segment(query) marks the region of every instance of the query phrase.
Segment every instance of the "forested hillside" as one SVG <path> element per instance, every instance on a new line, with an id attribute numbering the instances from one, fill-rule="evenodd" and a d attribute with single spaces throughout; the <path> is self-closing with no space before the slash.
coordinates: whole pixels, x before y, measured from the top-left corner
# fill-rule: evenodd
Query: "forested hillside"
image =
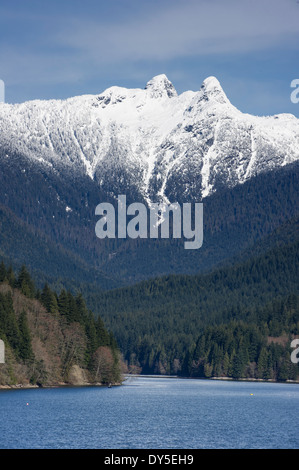
<path id="1" fill-rule="evenodd" d="M 74 312 L 64 315 L 63 298 L 67 292 L 70 305 L 74 305 L 72 298 L 78 301 L 76 291 L 82 292 L 88 308 L 103 320 L 106 326 L 113 334 L 130 370 L 151 373 L 171 373 L 187 375 L 244 375 L 257 378 L 260 352 L 265 348 L 270 362 L 270 337 L 275 337 L 275 346 L 279 352 L 279 365 L 269 365 L 268 374 L 274 379 L 285 376 L 293 377 L 295 373 L 289 359 L 290 338 L 299 333 L 295 328 L 297 307 L 289 310 L 289 296 L 299 296 L 298 247 L 299 207 L 298 191 L 299 183 L 299 164 L 296 163 L 266 174 L 261 174 L 232 189 L 222 189 L 204 200 L 204 245 L 198 250 L 184 250 L 182 240 L 129 239 L 119 240 L 100 240 L 95 237 L 94 229 L 96 221 L 94 210 L 100 199 L 105 197 L 87 177 L 61 180 L 55 172 L 43 174 L 37 166 L 24 171 L 24 162 L 17 154 L 12 161 L 3 157 L 1 163 L 3 170 L 0 174 L 1 192 L 0 219 L 0 255 L 7 267 L 12 264 L 17 273 L 28 260 L 30 273 L 40 291 L 36 290 L 29 302 L 45 302 L 44 284 L 53 294 L 50 303 L 44 306 L 51 322 L 56 321 L 56 329 L 64 331 L 65 325 L 80 324 L 86 335 L 85 320 L 76 314 L 70 323 Z M 225 328 L 221 334 L 241 338 L 245 337 L 250 324 L 258 329 L 259 342 L 255 354 L 246 347 L 240 371 L 233 367 L 235 354 L 239 347 L 235 342 L 222 346 L 227 364 L 220 362 L 221 353 L 212 352 L 218 343 L 208 328 Z M 257 313 L 266 308 L 273 309 L 278 301 L 288 308 L 290 319 L 273 335 L 271 314 L 266 328 Z M 10 296 L 17 295 L 18 286 L 11 281 L 1 287 L 11 290 Z M 292 369 L 286 373 L 279 372 L 283 356 Z M 68 368 L 57 375 L 59 381 L 68 380 Z M 206 349 L 196 347 L 203 334 Z M 91 372 L 92 364 L 86 360 L 83 364 Z M 235 323 L 243 322 L 238 334 Z M 21 312 L 14 310 L 17 319 Z M 66 211 L 67 206 L 72 206 L 72 211 Z M 10 270 L 6 267 L 6 278 Z"/>
<path id="2" fill-rule="evenodd" d="M 293 218 L 299 216 L 299 164 L 295 163 L 271 172 L 253 177 L 245 183 L 232 188 L 223 188 L 203 200 L 204 214 L 204 235 L 202 247 L 198 250 L 186 250 L 182 239 L 98 239 L 95 234 L 95 226 L 98 218 L 95 214 L 95 207 L 101 202 L 116 201 L 111 194 L 101 192 L 97 184 L 85 176 L 75 178 L 65 173 L 62 179 L 58 171 L 50 170 L 46 173 L 41 165 L 34 164 L 18 155 L 12 155 L 8 159 L 0 148 L 0 255 L 8 265 L 11 261 L 18 271 L 24 262 L 37 283 L 48 281 L 53 286 L 61 281 L 72 281 L 74 286 L 84 282 L 94 283 L 101 289 L 113 288 L 168 274 L 195 274 L 213 269 L 221 263 L 225 263 Z M 127 197 L 128 203 L 132 202 L 132 195 Z M 199 193 L 197 203 L 202 198 Z M 186 202 L 182 197 L 179 203 Z"/>
<path id="3" fill-rule="evenodd" d="M 299 242 L 295 241 L 274 247 L 263 254 L 257 255 L 228 267 L 220 268 L 206 275 L 188 276 L 184 275 L 168 276 L 140 283 L 134 286 L 100 293 L 87 293 L 87 301 L 113 331 L 130 369 L 147 373 L 166 373 L 208 377 L 228 375 L 235 378 L 243 376 L 252 378 L 293 379 L 298 375 L 298 367 L 290 362 L 290 340 L 299 334 Z"/>
<path id="4" fill-rule="evenodd" d="M 5 363 L 0 365 L 0 386 L 44 386 L 64 384 L 80 385 L 117 383 L 121 382 L 121 357 L 113 335 L 109 333 L 100 317 L 95 318 L 93 314 L 86 306 L 85 301 L 80 293 L 73 295 L 70 291 L 62 290 L 58 295 L 46 284 L 41 291 L 37 290 L 25 266 L 24 265 L 16 276 L 13 270 L 2 262 L 0 266 L 0 337 L 5 343 Z"/>

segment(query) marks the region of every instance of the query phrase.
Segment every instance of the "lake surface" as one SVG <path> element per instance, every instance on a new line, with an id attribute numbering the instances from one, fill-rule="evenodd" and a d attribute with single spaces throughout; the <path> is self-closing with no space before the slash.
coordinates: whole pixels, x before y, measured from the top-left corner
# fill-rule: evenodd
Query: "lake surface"
<path id="1" fill-rule="evenodd" d="M 0 448 L 5 449 L 169 449 L 249 449 L 258 448 L 299 449 L 298 431 L 299 409 L 299 384 L 287 384 L 259 383 L 167 378 L 129 377 L 123 386 L 110 388 L 100 387 L 54 388 L 0 391 Z"/>

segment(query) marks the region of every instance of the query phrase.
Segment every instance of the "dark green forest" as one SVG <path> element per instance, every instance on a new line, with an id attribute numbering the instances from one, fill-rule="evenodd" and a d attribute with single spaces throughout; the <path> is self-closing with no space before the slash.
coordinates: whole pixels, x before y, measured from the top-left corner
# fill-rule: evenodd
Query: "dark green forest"
<path id="1" fill-rule="evenodd" d="M 86 346 L 79 362 L 91 372 L 96 347 L 110 347 L 116 342 L 130 372 L 174 374 L 182 376 L 248 378 L 279 380 L 298 379 L 298 366 L 290 361 L 290 340 L 299 334 L 298 323 L 299 267 L 298 252 L 299 212 L 299 164 L 295 163 L 269 173 L 261 174 L 234 188 L 222 188 L 204 200 L 204 242 L 200 250 L 184 250 L 182 240 L 97 239 L 94 232 L 96 220 L 94 209 L 101 200 L 109 201 L 109 195 L 100 193 L 96 185 L 83 176 L 73 180 L 71 174 L 62 181 L 55 172 L 45 173 L 42 167 L 29 167 L 27 172 L 21 171 L 26 162 L 17 154 L 10 159 L 1 158 L 0 251 L 6 282 L 14 291 L 18 290 L 44 307 L 52 319 L 58 319 L 57 328 L 68 333 L 68 325 L 80 325 L 85 334 Z M 22 341 L 20 330 L 26 331 L 25 321 L 18 312 L 14 321 L 17 341 Z M 30 361 L 22 357 L 22 345 L 11 344 L 21 360 Z M 22 264 L 26 264 L 27 282 L 21 282 Z M 72 206 L 72 211 L 66 213 L 65 206 Z M 99 337 L 99 331 L 110 340 Z"/>
<path id="2" fill-rule="evenodd" d="M 230 266 L 217 269 L 206 275 L 189 276 L 185 275 L 167 276 L 139 283 L 134 286 L 103 292 L 92 292 L 86 293 L 87 302 L 97 311 L 114 334 L 130 370 L 145 373 L 175 374 L 200 377 L 265 378 L 276 380 L 296 379 L 299 372 L 298 366 L 290 361 L 290 345 L 292 338 L 299 335 L 299 241 L 281 246 L 279 245 L 263 254 L 257 255 Z"/>
<path id="3" fill-rule="evenodd" d="M 22 264 L 26 264 L 39 287 L 47 282 L 58 291 L 68 282 L 68 287 L 76 287 L 80 283 L 93 284 L 102 289 L 110 289 L 169 274 L 194 274 L 206 272 L 230 260 L 289 221 L 299 216 L 299 166 L 298 162 L 252 178 L 243 184 L 232 188 L 221 188 L 202 201 L 204 205 L 204 245 L 198 250 L 185 250 L 183 240 L 143 239 L 98 239 L 95 234 L 95 226 L 98 219 L 95 215 L 95 207 L 102 201 L 116 202 L 109 193 L 102 193 L 95 182 L 84 176 L 75 178 L 67 173 L 62 180 L 57 172 L 46 170 L 42 165 L 32 164 L 20 155 L 10 155 L 9 160 L 1 149 L 0 157 L 0 257 L 8 264 L 12 263 L 15 270 L 19 270 Z M 140 200 L 127 193 L 127 203 Z M 66 206 L 72 207 L 72 211 L 66 212 Z"/>

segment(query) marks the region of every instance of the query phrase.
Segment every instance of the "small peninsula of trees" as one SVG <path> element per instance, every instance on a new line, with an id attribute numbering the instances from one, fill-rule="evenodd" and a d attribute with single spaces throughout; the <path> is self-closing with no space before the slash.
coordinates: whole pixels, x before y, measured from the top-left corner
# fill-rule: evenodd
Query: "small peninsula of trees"
<path id="1" fill-rule="evenodd" d="M 6 267 L 2 261 L 0 265 L 0 338 L 5 342 L 6 356 L 6 362 L 0 366 L 0 385 L 11 385 L 17 383 L 26 383 L 42 385 L 61 383 L 70 383 L 81 384 L 90 383 L 113 384 L 121 382 L 121 358 L 119 350 L 113 335 L 107 330 L 100 316 L 95 317 L 93 313 L 88 309 L 81 293 L 74 295 L 63 288 L 58 295 L 46 283 L 41 291 L 37 289 L 25 265 L 24 264 L 16 275 L 11 267 Z"/>

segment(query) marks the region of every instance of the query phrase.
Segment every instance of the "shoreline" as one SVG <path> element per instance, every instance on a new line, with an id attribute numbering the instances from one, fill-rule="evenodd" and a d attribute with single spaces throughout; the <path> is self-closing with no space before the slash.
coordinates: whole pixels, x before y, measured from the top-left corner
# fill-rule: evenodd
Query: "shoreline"
<path id="1" fill-rule="evenodd" d="M 16 384 L 12 385 L 4 384 L 0 385 L 0 391 L 15 390 L 45 389 L 54 388 L 60 388 L 105 387 L 109 388 L 110 387 L 120 386 L 124 384 L 129 378 L 136 378 L 175 379 L 188 380 L 192 379 L 197 380 L 205 380 L 240 382 L 255 382 L 262 383 L 285 384 L 293 384 L 298 385 L 299 381 L 291 380 L 289 379 L 285 381 L 279 381 L 271 379 L 245 378 L 236 379 L 229 377 L 212 377 L 208 378 L 204 377 L 188 377 L 173 375 L 137 374 L 124 374 L 123 382 L 119 383 L 113 384 L 89 383 L 76 384 L 68 383 L 44 384 L 45 385 L 29 384 Z"/>
<path id="2" fill-rule="evenodd" d="M 108 388 L 122 385 L 122 383 L 111 384 L 91 383 L 74 384 L 68 383 L 59 383 L 57 384 L 50 384 L 38 385 L 26 384 L 4 385 L 0 385 L 0 393 L 3 389 L 3 391 L 8 390 L 23 390 L 38 389 L 61 388 L 76 388 L 99 387 L 104 387 Z"/>
<path id="3" fill-rule="evenodd" d="M 189 380 L 187 379 L 202 380 L 217 380 L 222 381 L 245 382 L 255 382 L 285 384 L 299 384 L 299 380 L 294 380 L 288 379 L 284 381 L 280 381 L 271 379 L 247 378 L 240 378 L 238 379 L 230 377 L 193 377 L 173 375 L 138 374 L 125 374 L 126 379 L 132 377 L 157 378 L 173 378 L 182 379 Z"/>

